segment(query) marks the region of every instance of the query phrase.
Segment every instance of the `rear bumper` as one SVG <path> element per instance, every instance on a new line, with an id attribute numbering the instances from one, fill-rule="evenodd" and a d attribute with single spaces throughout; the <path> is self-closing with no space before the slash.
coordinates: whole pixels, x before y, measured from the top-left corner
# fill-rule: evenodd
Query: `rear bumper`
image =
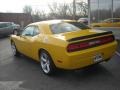
<path id="1" fill-rule="evenodd" d="M 102 54 L 103 58 L 102 62 L 103 61 L 107 60 L 113 56 L 116 50 L 117 46 L 117 42 L 115 40 L 114 42 L 107 44 L 92 48 L 91 48 L 84 50 L 79 51 L 70 53 L 66 53 L 64 56 L 64 58 L 60 61 L 63 63 L 58 63 L 56 66 L 59 68 L 71 70 L 74 69 L 79 69 L 93 64 L 98 63 L 100 62 L 94 62 L 94 56 L 97 54 Z"/>

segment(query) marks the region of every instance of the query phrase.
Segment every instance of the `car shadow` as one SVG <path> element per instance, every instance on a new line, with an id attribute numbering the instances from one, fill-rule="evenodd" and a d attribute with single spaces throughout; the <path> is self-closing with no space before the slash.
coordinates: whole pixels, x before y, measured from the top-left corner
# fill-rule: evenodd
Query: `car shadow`
<path id="1" fill-rule="evenodd" d="M 112 74 L 101 64 L 95 64 L 97 65 L 88 66 L 90 67 L 83 68 L 79 70 L 73 70 L 75 71 L 71 70 L 73 71 L 66 71 L 62 70 L 59 72 L 56 73 L 58 74 L 54 77 L 58 78 L 61 77 L 61 78 L 66 76 L 67 77 L 73 78 L 72 77 L 74 78 L 75 76 L 77 80 L 78 78 L 81 79 L 85 78 L 89 77 L 87 78 L 101 75 L 106 76 L 112 76 Z"/>
<path id="2" fill-rule="evenodd" d="M 55 79 L 60 79 L 58 80 L 62 79 L 60 80 L 64 79 L 68 80 L 67 79 L 69 80 L 70 79 L 74 79 L 79 80 L 89 78 L 89 79 L 92 78 L 96 77 L 99 76 L 97 77 L 101 76 L 108 77 L 112 77 L 112 74 L 104 67 L 105 66 L 101 64 L 97 64 L 95 65 L 94 65 L 84 68 L 77 70 L 63 70 L 59 69 L 56 73 L 53 73 L 55 74 L 47 77 L 49 77 Z M 36 61 L 23 55 L 19 57 L 15 57 L 15 59 L 19 59 L 17 60 L 19 61 L 15 61 L 24 65 L 27 64 L 29 66 L 34 67 L 36 71 L 39 71 L 39 74 L 43 76 L 47 76 L 48 75 L 44 75 L 41 69 L 40 68 L 39 62 Z M 20 59 L 20 62 L 19 60 Z"/>
<path id="3" fill-rule="evenodd" d="M 61 70 L 57 71 L 54 75 L 48 76 L 44 74 L 40 68 L 39 62 L 37 62 L 32 59 L 22 55 L 23 56 L 18 57 L 14 57 L 14 65 L 11 72 L 10 73 L 12 73 L 11 76 L 13 75 L 12 71 L 13 73 L 14 71 L 14 76 L 16 76 L 11 79 L 15 80 L 13 79 L 18 80 L 23 80 L 25 81 L 24 84 L 21 85 L 21 87 L 32 88 L 32 90 L 39 90 L 35 88 L 39 87 L 43 87 L 45 86 L 40 86 L 40 83 L 44 83 L 46 85 L 50 85 L 47 87 L 51 87 L 53 86 L 54 88 L 54 85 L 63 85 L 63 87 L 69 86 L 74 87 L 76 87 L 80 85 L 86 85 L 88 82 L 90 86 L 91 84 L 89 83 L 95 84 L 93 83 L 102 82 L 107 82 L 107 83 L 111 81 L 111 79 L 116 80 L 114 75 L 106 68 L 105 67 L 102 63 L 100 64 L 95 65 L 87 67 L 88 68 L 84 68 L 79 70 Z M 33 82 L 38 82 L 34 84 L 34 86 L 33 87 Z M 16 70 L 18 71 L 15 71 Z"/>

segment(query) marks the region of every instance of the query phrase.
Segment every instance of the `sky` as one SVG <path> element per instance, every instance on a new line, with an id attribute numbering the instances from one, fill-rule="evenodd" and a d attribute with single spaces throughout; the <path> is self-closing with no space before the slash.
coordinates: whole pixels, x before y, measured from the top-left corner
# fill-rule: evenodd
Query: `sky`
<path id="1" fill-rule="evenodd" d="M 65 3 L 63 2 L 68 3 L 70 3 L 74 0 L 1 0 L 0 3 L 0 12 L 14 12 L 19 13 L 23 12 L 23 7 L 27 5 L 33 6 L 32 7 L 34 11 L 36 9 L 41 10 L 45 10 L 47 13 L 49 11 L 48 6 L 50 4 L 55 3 L 53 2 L 61 3 Z M 88 1 L 86 0 L 77 0 L 80 1 Z"/>

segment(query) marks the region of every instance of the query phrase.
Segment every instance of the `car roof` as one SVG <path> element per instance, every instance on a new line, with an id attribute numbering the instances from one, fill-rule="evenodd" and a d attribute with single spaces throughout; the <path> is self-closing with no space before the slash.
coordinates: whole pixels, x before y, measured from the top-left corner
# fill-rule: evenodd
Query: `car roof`
<path id="1" fill-rule="evenodd" d="M 78 22 L 75 20 L 45 20 L 47 21 L 42 21 L 29 24 L 28 26 L 34 26 L 32 25 L 38 26 L 38 27 L 42 34 L 43 33 L 48 34 L 52 34 L 51 30 L 50 29 L 50 25 L 59 23 L 64 22 Z"/>
<path id="2" fill-rule="evenodd" d="M 0 24 L 9 23 L 14 23 L 12 22 L 0 22 Z"/>
<path id="3" fill-rule="evenodd" d="M 29 24 L 30 25 L 39 25 L 44 24 L 49 25 L 58 23 L 63 22 L 76 22 L 76 20 L 66 20 L 62 19 L 64 20 L 49 20 L 37 22 Z"/>

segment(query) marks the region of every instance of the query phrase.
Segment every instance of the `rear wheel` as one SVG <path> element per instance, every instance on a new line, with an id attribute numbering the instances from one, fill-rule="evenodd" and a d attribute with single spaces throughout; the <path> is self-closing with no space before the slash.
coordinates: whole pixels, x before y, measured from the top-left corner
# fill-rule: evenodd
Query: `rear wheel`
<path id="1" fill-rule="evenodd" d="M 52 75 L 56 70 L 56 68 L 50 56 L 47 52 L 43 50 L 40 54 L 40 64 L 41 68 L 44 73 L 44 74 L 48 75 Z"/>
<path id="2" fill-rule="evenodd" d="M 11 46 L 12 50 L 14 56 L 19 56 L 20 54 L 17 49 L 14 42 L 11 42 Z"/>

